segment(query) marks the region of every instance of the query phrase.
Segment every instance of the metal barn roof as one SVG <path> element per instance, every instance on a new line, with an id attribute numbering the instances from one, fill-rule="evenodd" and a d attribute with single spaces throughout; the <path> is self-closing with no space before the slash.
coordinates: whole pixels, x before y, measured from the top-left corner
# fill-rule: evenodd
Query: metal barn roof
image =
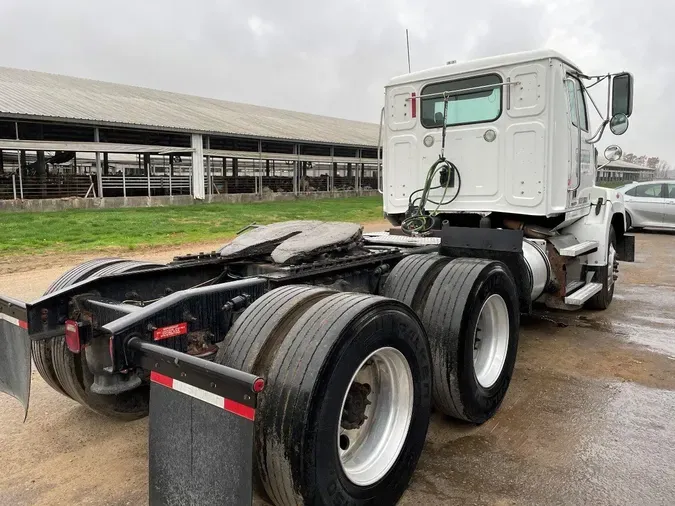
<path id="1" fill-rule="evenodd" d="M 629 170 L 634 170 L 651 171 L 655 173 L 656 169 L 644 166 L 623 160 L 618 160 L 610 162 L 600 153 L 597 158 L 597 166 L 603 165 L 609 163 L 604 169 L 614 169 L 618 170 L 622 169 Z"/>
<path id="2" fill-rule="evenodd" d="M 373 147 L 377 144 L 378 125 L 374 124 L 207 98 L 73 77 L 19 69 L 0 67 L 0 117 L 23 118 L 37 120 L 51 120 L 102 125 L 127 126 L 168 129 L 186 132 L 238 135 L 252 137 Z"/>

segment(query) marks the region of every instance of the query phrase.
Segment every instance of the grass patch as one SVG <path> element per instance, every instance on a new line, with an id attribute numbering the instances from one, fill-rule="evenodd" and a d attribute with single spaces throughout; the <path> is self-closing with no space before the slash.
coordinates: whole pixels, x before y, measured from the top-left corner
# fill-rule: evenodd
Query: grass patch
<path id="1" fill-rule="evenodd" d="M 0 215 L 0 255 L 58 252 L 72 252 L 116 248 L 135 249 L 140 247 L 158 245 L 178 245 L 195 242 L 203 242 L 229 239 L 241 228 L 253 222 L 260 224 L 299 219 L 309 219 L 331 221 L 367 222 L 382 219 L 382 197 L 358 197 L 356 198 L 309 200 L 236 204 L 202 204 L 168 207 L 90 210 L 72 210 L 57 212 L 31 213 L 4 213 Z"/>
<path id="2" fill-rule="evenodd" d="M 604 181 L 602 182 L 597 182 L 596 185 L 601 187 L 612 188 L 617 188 L 625 185 L 630 183 L 632 181 Z"/>

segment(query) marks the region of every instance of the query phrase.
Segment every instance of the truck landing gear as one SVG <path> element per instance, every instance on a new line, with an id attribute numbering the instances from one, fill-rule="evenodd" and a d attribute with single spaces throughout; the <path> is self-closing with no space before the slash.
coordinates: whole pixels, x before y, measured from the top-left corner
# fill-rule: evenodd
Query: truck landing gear
<path id="1" fill-rule="evenodd" d="M 255 456 L 258 474 L 257 480 L 275 505 L 309 504 L 371 504 L 394 504 L 406 488 L 422 449 L 429 422 L 431 399 L 431 358 L 424 330 L 412 310 L 400 302 L 375 296 L 350 293 L 336 293 L 330 290 L 305 286 L 287 286 L 269 292 L 254 302 L 239 318 L 222 344 L 217 359 L 220 364 L 253 370 L 267 378 L 265 392 L 260 395 L 256 419 Z"/>

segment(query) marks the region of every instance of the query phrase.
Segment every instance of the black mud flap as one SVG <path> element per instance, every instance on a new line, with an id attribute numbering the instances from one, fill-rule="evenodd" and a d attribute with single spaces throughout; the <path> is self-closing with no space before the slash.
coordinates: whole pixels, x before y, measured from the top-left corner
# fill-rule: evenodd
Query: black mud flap
<path id="1" fill-rule="evenodd" d="M 238 505 L 252 505 L 252 480 L 254 424 L 252 418 L 226 410 L 213 404 L 153 382 L 150 394 L 149 446 L 149 506 L 199 505 L 203 506 Z"/>
<path id="2" fill-rule="evenodd" d="M 2 296 L 0 300 L 0 391 L 11 395 L 19 400 L 24 405 L 24 422 L 27 415 L 29 402 L 31 375 L 31 346 L 27 328 L 26 315 L 26 306 L 23 302 Z"/>
<path id="3" fill-rule="evenodd" d="M 617 256 L 619 261 L 631 262 L 635 262 L 635 236 L 631 234 L 625 234 L 617 239 Z"/>
<path id="4" fill-rule="evenodd" d="M 247 373 L 132 338 L 126 344 L 127 351 L 133 354 L 136 362 L 151 372 L 149 436 L 149 506 L 192 506 L 251 505 L 253 492 L 254 423 L 258 394 L 264 386 L 263 379 Z"/>

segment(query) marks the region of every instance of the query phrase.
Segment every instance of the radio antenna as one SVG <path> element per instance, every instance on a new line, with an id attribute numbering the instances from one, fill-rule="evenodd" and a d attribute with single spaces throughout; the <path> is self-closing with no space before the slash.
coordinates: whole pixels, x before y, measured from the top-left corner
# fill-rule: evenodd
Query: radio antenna
<path id="1" fill-rule="evenodd" d="M 410 51 L 409 40 L 409 35 L 407 27 L 406 30 L 406 38 L 407 52 L 408 72 L 411 73 Z"/>

